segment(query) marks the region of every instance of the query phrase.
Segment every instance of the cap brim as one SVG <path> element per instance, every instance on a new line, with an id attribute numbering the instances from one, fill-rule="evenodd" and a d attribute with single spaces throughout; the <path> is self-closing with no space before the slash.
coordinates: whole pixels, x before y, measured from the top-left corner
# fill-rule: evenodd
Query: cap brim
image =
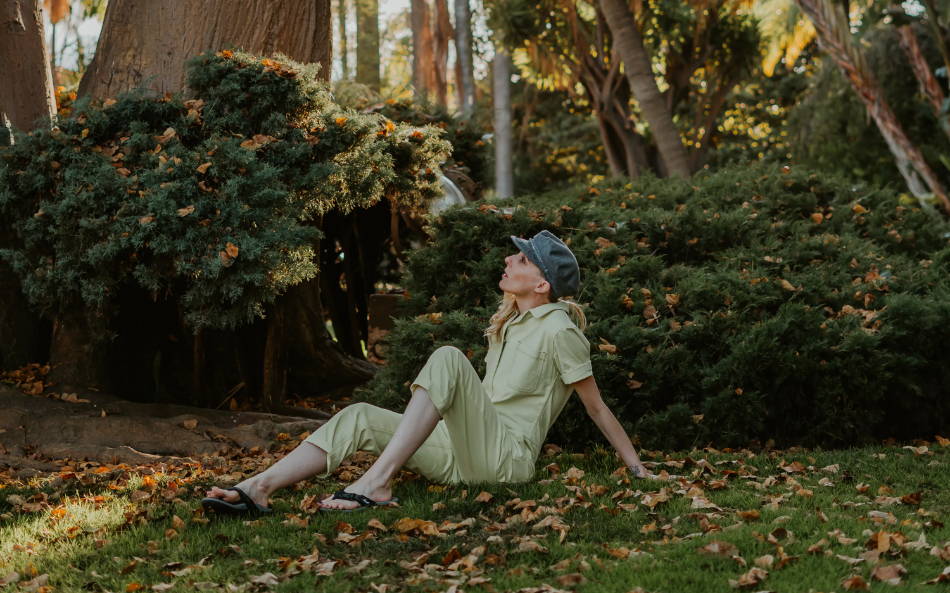
<path id="1" fill-rule="evenodd" d="M 540 270 L 544 269 L 542 264 L 538 259 L 536 252 L 533 246 L 529 241 L 511 234 L 510 238 L 521 252 L 525 254 L 528 259 Z"/>

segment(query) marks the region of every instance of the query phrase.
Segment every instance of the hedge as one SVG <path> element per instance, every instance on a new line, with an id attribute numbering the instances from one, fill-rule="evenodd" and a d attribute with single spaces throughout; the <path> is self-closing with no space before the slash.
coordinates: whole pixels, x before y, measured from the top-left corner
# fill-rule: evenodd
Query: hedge
<path id="1" fill-rule="evenodd" d="M 688 180 L 642 178 L 631 183 L 615 182 L 452 209 L 431 222 L 432 241 L 411 254 L 405 285 L 408 295 L 390 338 L 388 365 L 357 397 L 399 410 L 409 398 L 408 385 L 435 347 L 449 343 L 464 350 L 480 373 L 484 373 L 485 340 L 481 334 L 501 295 L 497 287 L 504 256 L 515 251 L 508 235 L 530 236 L 546 227 L 570 243 L 582 267 L 582 288 L 578 298 L 587 310 L 594 372 L 604 398 L 630 432 L 645 446 L 668 448 L 702 445 L 731 446 L 754 444 L 839 446 L 886 438 L 930 437 L 948 428 L 950 370 L 944 350 L 950 342 L 950 224 L 887 191 L 786 167 L 762 164 L 701 173 Z M 602 438 L 574 397 L 548 436 L 554 442 L 577 444 Z"/>

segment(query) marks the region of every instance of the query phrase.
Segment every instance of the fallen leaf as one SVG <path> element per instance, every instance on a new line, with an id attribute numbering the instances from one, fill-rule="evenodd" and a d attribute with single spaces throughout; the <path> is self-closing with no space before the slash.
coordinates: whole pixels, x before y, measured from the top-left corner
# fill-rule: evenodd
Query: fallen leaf
<path id="1" fill-rule="evenodd" d="M 270 572 L 265 573 L 257 576 L 251 577 L 250 582 L 257 585 L 262 585 L 266 587 L 271 587 L 275 586 L 279 584 L 279 580 L 277 576 Z"/>
<path id="2" fill-rule="evenodd" d="M 729 542 L 715 540 L 697 549 L 701 553 L 711 555 L 730 557 L 737 554 L 738 550 L 736 546 Z"/>
<path id="3" fill-rule="evenodd" d="M 868 590 L 870 585 L 859 575 L 853 575 L 841 581 L 842 587 L 846 590 Z"/>
<path id="4" fill-rule="evenodd" d="M 187 419 L 182 422 L 182 426 L 187 429 L 191 430 L 195 429 L 198 424 L 197 419 Z"/>
<path id="5" fill-rule="evenodd" d="M 197 167 L 196 166 L 196 171 L 203 174 L 207 172 L 207 171 L 212 165 L 213 164 L 209 161 L 202 164 Z"/>
<path id="6" fill-rule="evenodd" d="M 734 588 L 743 588 L 752 587 L 760 583 L 766 579 L 768 575 L 767 571 L 758 567 L 754 567 L 747 572 L 741 575 L 738 580 L 729 580 L 730 585 Z"/>
<path id="7" fill-rule="evenodd" d="M 902 575 L 906 574 L 906 569 L 900 564 L 893 564 L 889 565 L 879 565 L 874 568 L 871 573 L 872 578 L 892 585 L 896 585 L 900 584 Z"/>
<path id="8" fill-rule="evenodd" d="M 229 257 L 233 258 L 237 258 L 239 253 L 239 248 L 234 244 L 230 242 L 226 243 L 225 251 Z"/>
<path id="9" fill-rule="evenodd" d="M 493 499 L 493 495 L 486 491 L 481 491 L 474 499 L 475 502 L 481 502 L 485 503 L 489 502 Z"/>
<path id="10" fill-rule="evenodd" d="M 193 213 L 195 209 L 195 205 L 190 205 L 185 207 L 177 209 L 177 215 L 180 217 L 184 217 L 189 215 Z"/>

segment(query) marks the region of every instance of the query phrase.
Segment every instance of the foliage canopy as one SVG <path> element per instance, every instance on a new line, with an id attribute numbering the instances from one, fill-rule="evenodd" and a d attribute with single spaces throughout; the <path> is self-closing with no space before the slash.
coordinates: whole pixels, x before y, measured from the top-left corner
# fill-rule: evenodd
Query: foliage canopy
<path id="1" fill-rule="evenodd" d="M 138 285 L 159 298 L 175 298 L 190 326 L 229 328 L 251 321 L 284 290 L 316 274 L 313 243 L 321 235 L 313 220 L 334 208 L 346 212 L 388 199 L 412 206 L 436 195 L 441 190 L 435 171 L 450 149 L 437 128 L 397 124 L 380 115 L 364 114 L 340 107 L 310 66 L 227 50 L 194 58 L 189 65 L 190 98 L 178 95 L 155 98 L 133 93 L 99 104 L 80 100 L 56 128 L 17 135 L 14 145 L 0 151 L 0 256 L 13 267 L 30 302 L 51 315 L 76 307 L 107 313 L 123 286 Z"/>

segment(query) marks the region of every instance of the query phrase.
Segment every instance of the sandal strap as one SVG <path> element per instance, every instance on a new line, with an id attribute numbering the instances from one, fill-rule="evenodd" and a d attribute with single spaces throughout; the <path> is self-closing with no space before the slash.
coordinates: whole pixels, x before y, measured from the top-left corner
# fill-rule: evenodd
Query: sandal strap
<path id="1" fill-rule="evenodd" d="M 253 512 L 259 513 L 260 509 L 259 505 L 251 499 L 247 493 L 240 489 L 235 487 L 225 489 L 227 490 L 236 492 L 238 494 L 240 502 L 244 503 L 248 511 Z"/>
<path id="2" fill-rule="evenodd" d="M 377 503 L 371 499 L 363 495 L 355 493 L 347 492 L 343 490 L 339 490 L 334 493 L 332 498 L 336 499 L 353 501 L 358 503 L 361 507 L 372 506 L 376 505 Z"/>

